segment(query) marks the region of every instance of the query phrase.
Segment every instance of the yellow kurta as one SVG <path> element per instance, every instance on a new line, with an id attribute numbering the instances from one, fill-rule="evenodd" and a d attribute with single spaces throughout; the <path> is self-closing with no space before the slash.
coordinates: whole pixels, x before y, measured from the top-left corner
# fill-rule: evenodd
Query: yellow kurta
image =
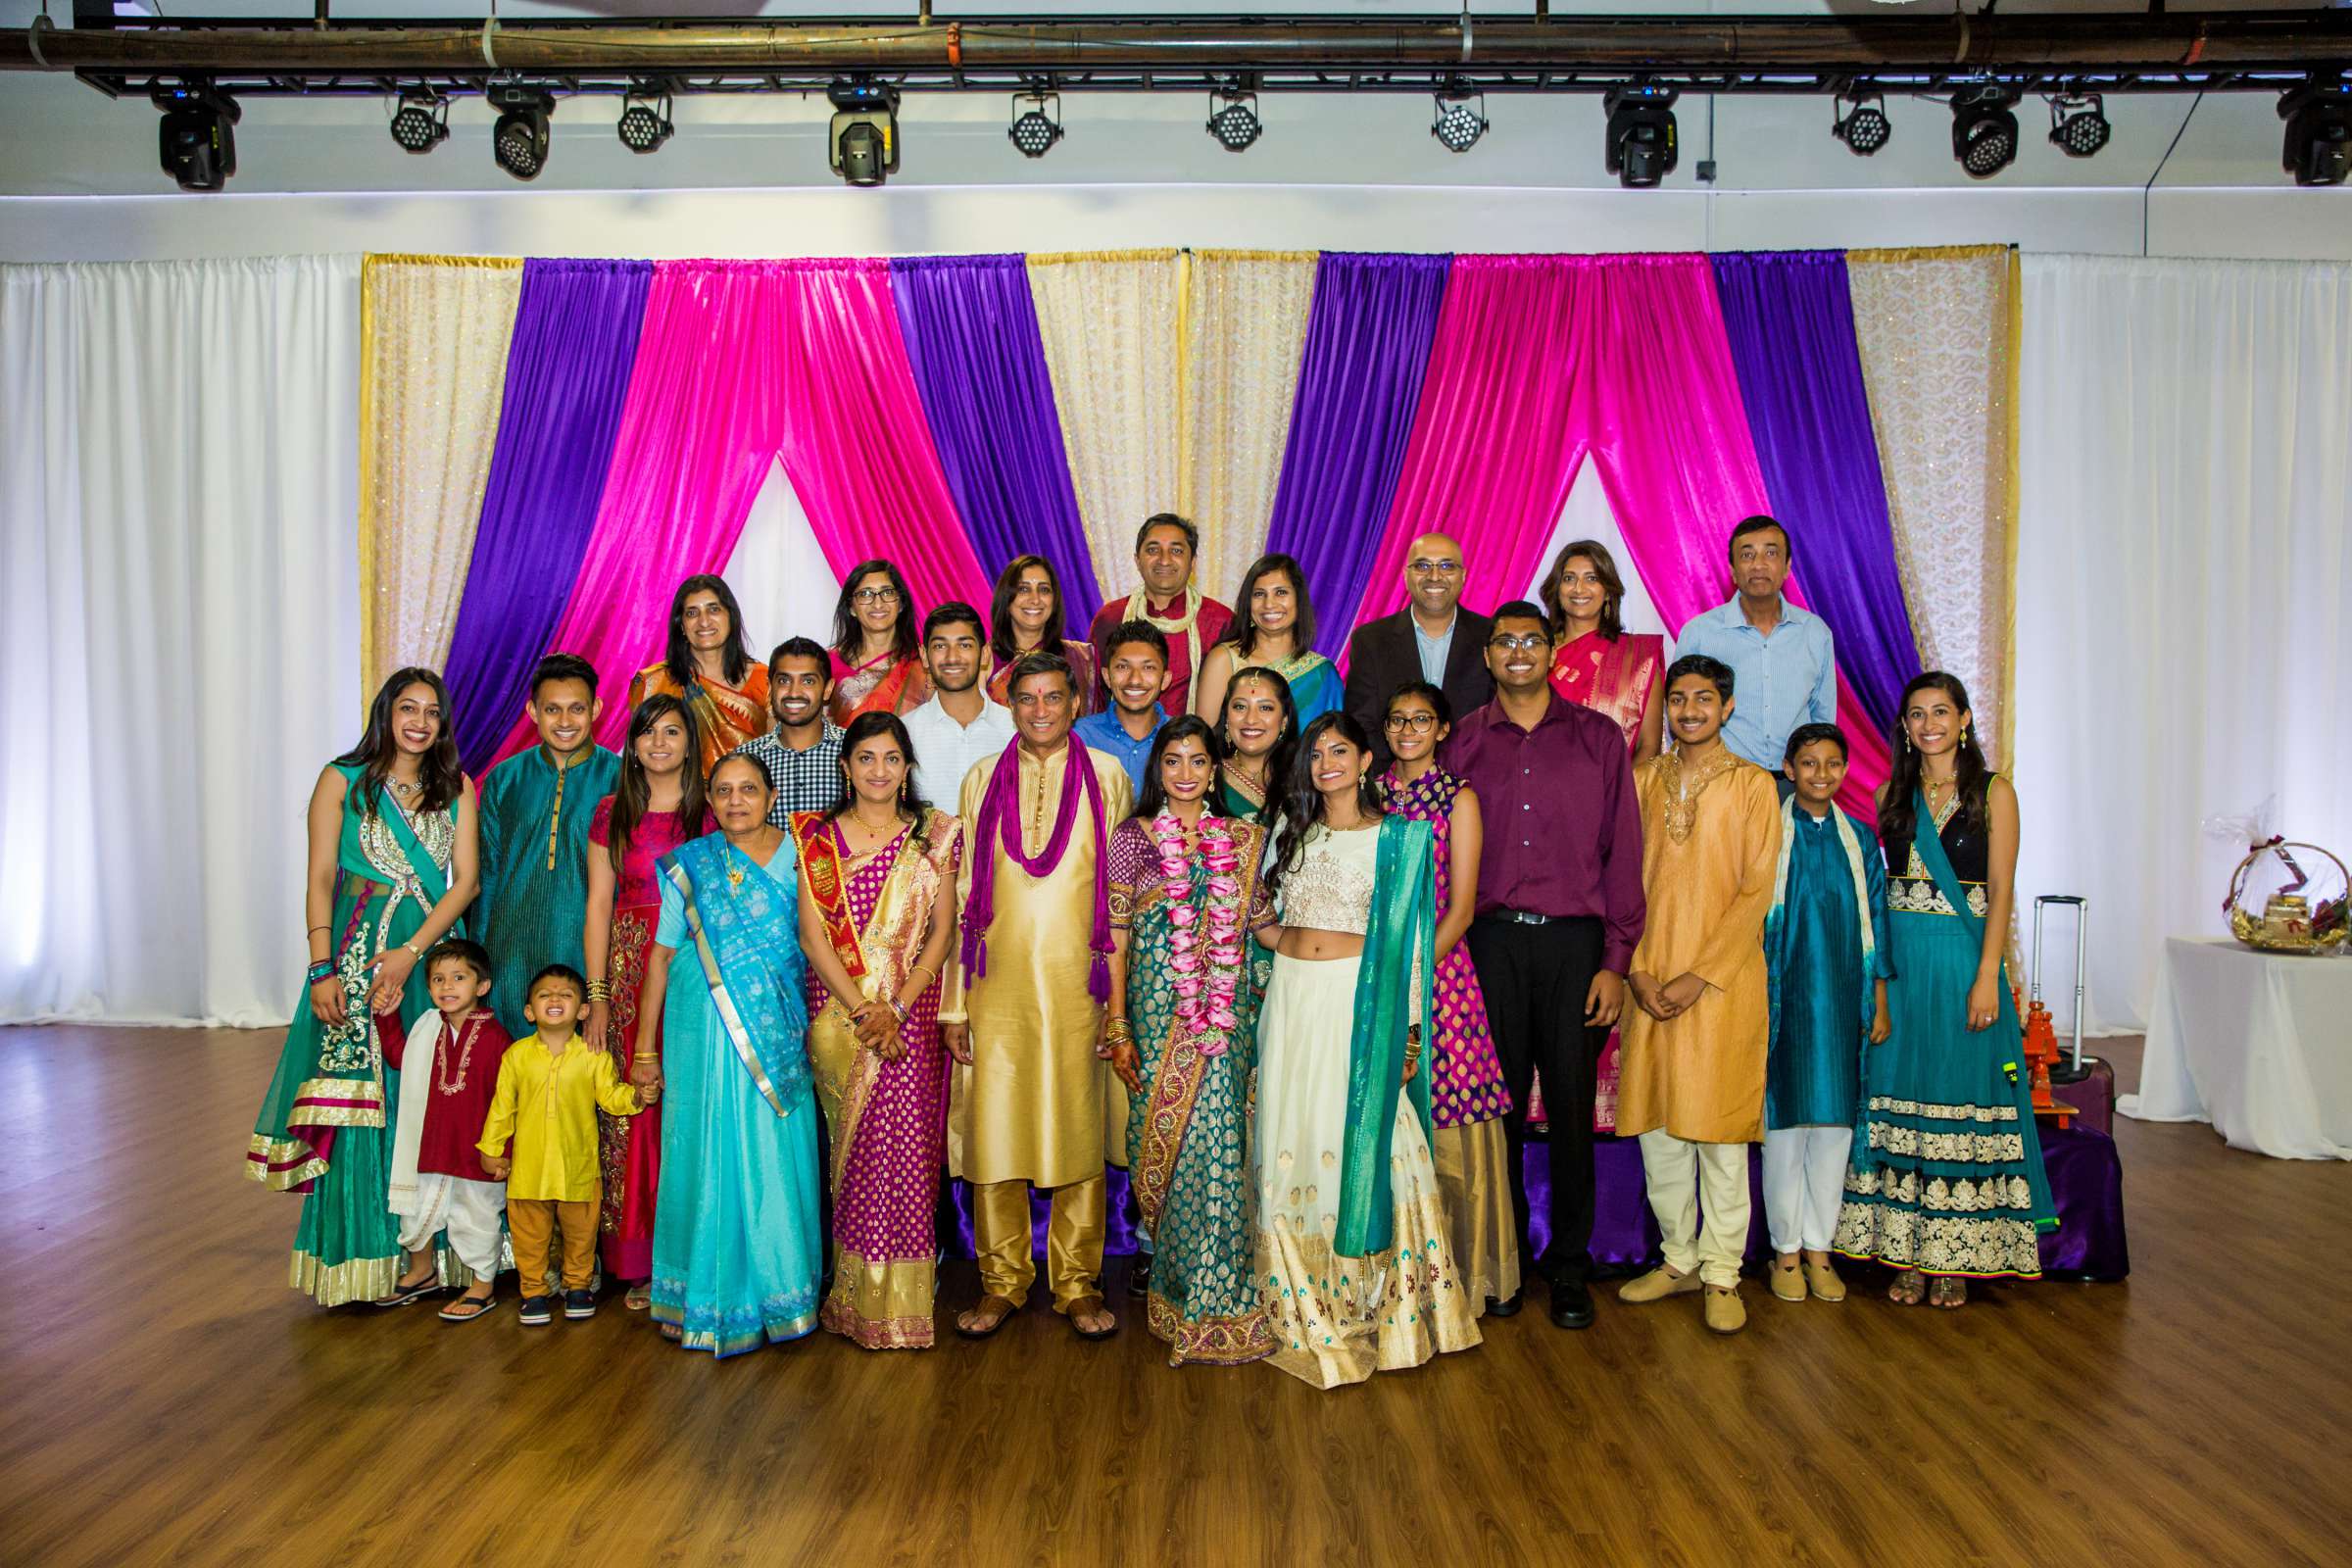
<path id="1" fill-rule="evenodd" d="M 1767 771 L 1726 753 L 1691 769 L 1690 806 L 1679 805 L 1684 771 L 1680 759 L 1668 752 L 1635 769 L 1642 831 L 1646 924 L 1631 965 L 1664 983 L 1690 972 L 1707 982 L 1698 1002 L 1675 1018 L 1660 1022 L 1628 999 L 1620 1027 L 1618 1134 L 1630 1136 L 1660 1127 L 1688 1142 L 1736 1143 L 1761 1139 L 1769 1030 L 1767 971 L 1760 939 L 1772 900 L 1781 823 L 1776 787 Z"/>
<path id="2" fill-rule="evenodd" d="M 1107 846 L 1097 842 L 1083 796 L 1063 855 L 1052 873 L 1035 879 L 1005 856 L 1002 844 L 979 842 L 979 810 L 999 759 L 976 762 L 963 779 L 959 807 L 967 846 L 958 876 L 959 906 L 968 898 L 975 864 L 982 854 L 994 859 L 994 918 L 986 936 L 986 974 L 969 983 L 953 957 L 944 983 L 941 1016 L 947 1022 L 968 1012 L 974 1063 L 955 1072 L 949 1133 L 950 1170 L 974 1183 L 1025 1180 L 1049 1189 L 1101 1175 L 1105 1158 L 1124 1165 L 1125 1098 L 1108 1094 L 1109 1066 L 1095 1054 L 1102 1007 L 1089 993 L 1096 868 Z M 1035 857 L 1046 845 L 1060 806 L 1067 752 L 1036 760 L 1015 742 L 1023 853 Z M 1133 789 L 1121 763 L 1102 752 L 1088 752 L 1103 800 L 1105 836 L 1132 808 Z"/>
<path id="3" fill-rule="evenodd" d="M 601 1189 L 597 1109 L 615 1116 L 633 1115 L 642 1109 L 634 1087 L 619 1081 L 612 1054 L 573 1039 L 559 1057 L 534 1034 L 513 1043 L 502 1060 L 493 1099 L 478 1147 L 485 1157 L 506 1157 L 510 1136 L 514 1145 L 507 1193 L 509 1200 L 573 1201 L 596 1199 Z"/>

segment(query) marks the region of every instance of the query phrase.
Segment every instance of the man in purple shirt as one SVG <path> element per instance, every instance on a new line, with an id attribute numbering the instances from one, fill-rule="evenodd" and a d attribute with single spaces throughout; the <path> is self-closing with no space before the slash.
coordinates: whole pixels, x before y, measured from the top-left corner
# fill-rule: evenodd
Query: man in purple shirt
<path id="1" fill-rule="evenodd" d="M 1475 915 L 1467 938 L 1513 1104 L 1504 1121 L 1524 1278 L 1536 1273 L 1522 1162 L 1531 1078 L 1540 1068 L 1550 1129 L 1550 1241 L 1540 1266 L 1550 1287 L 1550 1320 L 1563 1329 L 1583 1329 L 1592 1322 L 1589 1244 L 1593 1220 L 1593 1106 L 1598 1056 L 1624 1003 L 1624 977 L 1644 924 L 1641 821 L 1627 746 L 1615 721 L 1554 697 L 1548 679 L 1551 651 L 1545 617 L 1537 606 L 1523 601 L 1502 605 L 1494 615 L 1484 656 L 1496 687 L 1494 699 L 1454 725 L 1443 763 L 1475 790 L 1484 826 Z M 1518 1309 L 1516 1297 L 1492 1310 L 1506 1317 Z"/>

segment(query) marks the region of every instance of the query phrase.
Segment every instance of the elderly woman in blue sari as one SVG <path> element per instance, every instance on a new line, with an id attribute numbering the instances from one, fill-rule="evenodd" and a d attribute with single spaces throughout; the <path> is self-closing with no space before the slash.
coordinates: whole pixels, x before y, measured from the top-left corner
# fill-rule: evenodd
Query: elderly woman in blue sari
<path id="1" fill-rule="evenodd" d="M 1260 1017 L 1255 1129 L 1256 1275 L 1277 1342 L 1273 1365 L 1322 1389 L 1353 1383 L 1480 1344 L 1476 1302 L 1457 1270 L 1434 1163 L 1428 1078 L 1421 1061 L 1434 1013 L 1435 845 L 1431 824 L 1382 812 L 1368 735 L 1342 710 L 1325 714 L 1306 727 L 1275 830 L 1276 856 L 1267 877 L 1280 912 L 1273 972 Z"/>
<path id="2" fill-rule="evenodd" d="M 653 1247 L 650 1313 L 665 1335 L 722 1357 L 808 1335 L 818 1323 L 821 1249 L 817 1112 L 810 1079 L 794 850 L 788 833 L 767 821 L 774 782 L 758 757 L 735 752 L 713 767 L 706 801 L 720 829 L 682 845 L 659 861 L 662 909 L 641 991 L 630 1081 L 664 1094 L 661 1178 Z"/>
<path id="3" fill-rule="evenodd" d="M 247 1149 L 247 1175 L 271 1189 L 305 1195 L 293 1249 L 289 1282 L 326 1306 L 388 1297 L 402 1280 L 400 1220 L 388 1207 L 399 1074 L 388 1068 L 382 1049 L 431 1007 L 421 956 L 441 937 L 463 933 L 461 915 L 477 889 L 476 795 L 459 763 L 445 687 L 434 671 L 407 666 L 388 678 L 373 701 L 362 741 L 320 772 L 308 811 L 308 996 L 287 1030 L 277 1068 Z M 457 1284 L 471 1283 L 462 1266 L 445 1256 L 442 1272 Z"/>

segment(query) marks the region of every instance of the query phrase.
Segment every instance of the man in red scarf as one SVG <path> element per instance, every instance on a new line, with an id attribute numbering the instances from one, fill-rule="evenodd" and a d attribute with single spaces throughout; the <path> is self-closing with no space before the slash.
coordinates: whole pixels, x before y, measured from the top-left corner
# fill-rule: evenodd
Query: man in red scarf
<path id="1" fill-rule="evenodd" d="M 1097 669 L 1108 676 L 1110 641 L 1122 624 L 1139 619 L 1149 621 L 1168 639 L 1167 683 L 1160 705 L 1171 718 L 1190 711 L 1192 683 L 1206 649 L 1214 645 L 1230 625 L 1234 613 L 1228 606 L 1203 595 L 1193 579 L 1199 541 L 1197 526 L 1179 514 L 1164 512 L 1147 518 L 1138 533 L 1136 564 L 1143 587 L 1132 595 L 1110 599 L 1099 610 L 1090 632 L 1097 652 Z"/>
<path id="2" fill-rule="evenodd" d="M 944 982 L 940 1018 L 945 1044 L 957 1062 L 950 1121 L 950 1169 L 971 1184 L 975 1247 L 984 1296 L 956 1325 L 968 1338 L 987 1338 L 1023 1303 L 1035 1279 L 1029 1189 L 1053 1189 L 1047 1268 L 1054 1305 L 1085 1339 L 1106 1338 L 1117 1328 L 1099 1287 L 1105 1228 L 1105 1156 L 1123 1163 L 1124 1100 L 1107 1095 L 1102 1032 L 1110 946 L 1105 859 L 1109 830 L 1132 810 L 1132 787 L 1118 760 L 1087 749 L 1070 731 L 1080 707 L 1070 666 L 1058 653 L 1039 652 L 1016 664 L 1009 688 L 1016 739 L 1001 756 L 975 763 L 962 781 L 959 807 L 967 846 L 958 888 L 964 929 Z"/>

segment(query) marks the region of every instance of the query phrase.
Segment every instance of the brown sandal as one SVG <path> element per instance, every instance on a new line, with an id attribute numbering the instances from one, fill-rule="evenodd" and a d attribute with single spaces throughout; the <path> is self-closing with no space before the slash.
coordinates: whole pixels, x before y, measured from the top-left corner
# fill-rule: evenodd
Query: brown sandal
<path id="1" fill-rule="evenodd" d="M 1888 1299 L 1900 1305 L 1917 1306 L 1925 1299 L 1928 1288 L 1925 1277 L 1916 1269 L 1899 1270 L 1887 1290 Z"/>
<path id="2" fill-rule="evenodd" d="M 1102 1298 L 1096 1295 L 1078 1298 L 1070 1302 L 1064 1313 L 1071 1322 L 1074 1332 L 1082 1339 L 1090 1341 L 1106 1340 L 1114 1336 L 1117 1330 L 1117 1319 L 1107 1309 Z M 1080 1325 L 1080 1316 L 1092 1316 L 1097 1314 L 1110 1320 L 1107 1327 L 1090 1330 Z"/>
<path id="3" fill-rule="evenodd" d="M 958 1336 L 970 1340 L 983 1340 L 996 1334 L 1018 1309 L 1018 1304 L 1008 1298 L 991 1294 L 983 1296 L 968 1312 L 958 1315 L 955 1327 Z M 983 1326 L 967 1326 L 966 1319 L 988 1312 L 993 1308 L 998 1309 L 995 1316 Z"/>

